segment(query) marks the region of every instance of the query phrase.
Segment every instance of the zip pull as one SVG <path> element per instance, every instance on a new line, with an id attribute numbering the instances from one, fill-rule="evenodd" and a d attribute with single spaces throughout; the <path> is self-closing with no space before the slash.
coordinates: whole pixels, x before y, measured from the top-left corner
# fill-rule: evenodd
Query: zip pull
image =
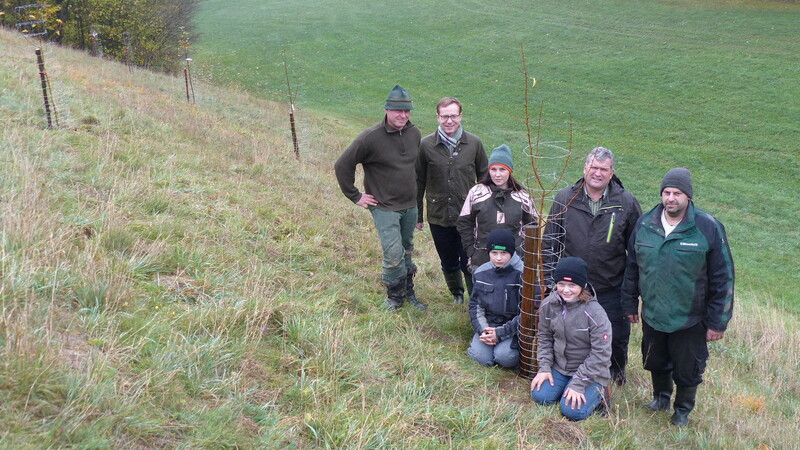
<path id="1" fill-rule="evenodd" d="M 612 214 L 608 230 L 606 243 L 610 243 L 614 226 L 615 224 L 615 212 Z"/>

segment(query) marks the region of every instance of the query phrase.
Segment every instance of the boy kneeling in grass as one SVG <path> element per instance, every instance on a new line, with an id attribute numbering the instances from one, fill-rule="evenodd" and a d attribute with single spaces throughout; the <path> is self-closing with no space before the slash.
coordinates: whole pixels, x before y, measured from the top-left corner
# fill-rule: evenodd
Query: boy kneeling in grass
<path id="1" fill-rule="evenodd" d="M 506 229 L 494 229 L 489 234 L 487 240 L 490 262 L 482 265 L 475 271 L 473 292 L 470 294 L 469 309 L 470 316 L 475 333 L 467 353 L 478 363 L 487 366 L 499 365 L 505 368 L 516 368 L 519 364 L 519 351 L 518 334 L 522 282 L 521 273 L 512 260 L 515 250 L 515 238 L 513 233 Z"/>

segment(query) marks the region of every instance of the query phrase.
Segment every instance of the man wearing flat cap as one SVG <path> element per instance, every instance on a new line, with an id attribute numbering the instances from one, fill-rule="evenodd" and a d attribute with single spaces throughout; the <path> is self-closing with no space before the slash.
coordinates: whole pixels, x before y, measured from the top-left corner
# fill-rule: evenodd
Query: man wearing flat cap
<path id="1" fill-rule="evenodd" d="M 724 226 L 711 215 L 695 207 L 691 174 L 686 168 L 675 168 L 667 172 L 661 183 L 662 202 L 639 219 L 629 244 L 625 276 L 622 288 L 623 309 L 631 323 L 637 323 L 642 318 L 642 349 L 644 368 L 652 373 L 653 399 L 646 407 L 656 411 L 669 410 L 674 383 L 676 390 L 671 421 L 676 426 L 687 426 L 689 414 L 695 406 L 696 394 L 709 356 L 707 342 L 722 339 L 732 315 L 734 299 L 734 266 Z M 639 313 L 639 296 L 643 305 Z"/>
<path id="2" fill-rule="evenodd" d="M 384 107 L 385 115 L 383 121 L 363 131 L 339 157 L 334 166 L 338 183 L 345 196 L 357 205 L 370 211 L 383 249 L 383 256 L 381 280 L 387 289 L 386 309 L 397 310 L 407 301 L 421 310 L 427 309 L 415 296 L 413 279 L 417 269 L 412 260 L 413 234 L 417 221 L 417 194 L 415 165 L 418 157 L 421 134 L 419 130 L 409 119 L 413 107 L 410 95 L 403 87 L 396 85 L 389 93 Z M 357 164 L 361 164 L 364 174 L 364 192 L 355 186 L 355 172 Z"/>

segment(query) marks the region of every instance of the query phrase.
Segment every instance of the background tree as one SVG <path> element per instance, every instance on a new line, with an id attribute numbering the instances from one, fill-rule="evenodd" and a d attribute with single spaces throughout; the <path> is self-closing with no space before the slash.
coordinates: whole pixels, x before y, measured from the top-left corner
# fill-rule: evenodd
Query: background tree
<path id="1" fill-rule="evenodd" d="M 133 64 L 150 69 L 171 72 L 179 70 L 186 35 L 192 36 L 192 20 L 197 8 L 197 0 L 45 0 L 44 4 L 47 15 L 48 40 L 81 49 L 89 49 L 92 45 L 92 35 L 94 31 L 102 47 L 104 56 L 121 61 L 125 60 L 124 32 L 129 34 Z M 17 16 L 15 8 L 21 4 L 26 4 L 28 0 L 0 0 L 0 23 L 10 27 L 20 20 Z"/>

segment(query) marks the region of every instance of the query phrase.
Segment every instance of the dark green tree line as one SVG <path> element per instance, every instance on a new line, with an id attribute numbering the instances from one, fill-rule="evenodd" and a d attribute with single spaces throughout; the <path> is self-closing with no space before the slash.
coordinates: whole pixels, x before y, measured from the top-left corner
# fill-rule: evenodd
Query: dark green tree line
<path id="1" fill-rule="evenodd" d="M 191 22 L 199 0 L 38 0 L 42 7 L 28 8 L 18 7 L 33 4 L 35 0 L 0 0 L 0 23 L 13 28 L 19 23 L 43 20 L 47 31 L 46 40 L 85 50 L 100 48 L 106 57 L 122 61 L 129 57 L 134 65 L 154 70 L 177 71 L 192 31 Z"/>

